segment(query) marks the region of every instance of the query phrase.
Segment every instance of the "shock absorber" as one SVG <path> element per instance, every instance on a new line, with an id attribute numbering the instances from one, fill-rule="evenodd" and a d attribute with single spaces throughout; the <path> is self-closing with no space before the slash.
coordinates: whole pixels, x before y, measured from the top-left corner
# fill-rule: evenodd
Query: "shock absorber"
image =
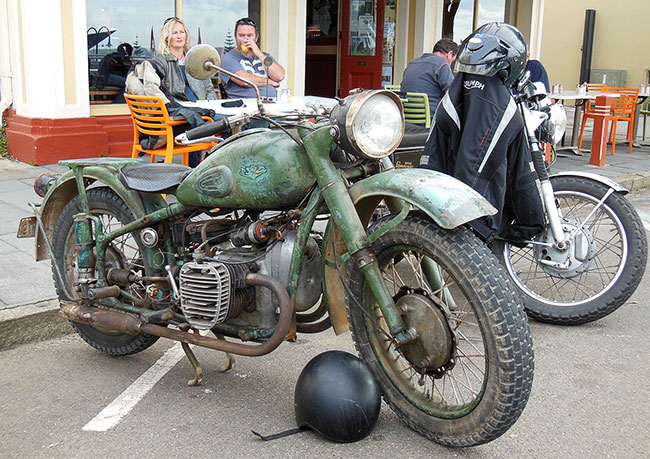
<path id="1" fill-rule="evenodd" d="M 79 288 L 83 297 L 88 298 L 89 283 L 94 279 L 95 273 L 95 258 L 94 249 L 95 243 L 92 232 L 91 216 L 83 213 L 74 215 L 75 244 L 77 251 L 77 264 Z"/>

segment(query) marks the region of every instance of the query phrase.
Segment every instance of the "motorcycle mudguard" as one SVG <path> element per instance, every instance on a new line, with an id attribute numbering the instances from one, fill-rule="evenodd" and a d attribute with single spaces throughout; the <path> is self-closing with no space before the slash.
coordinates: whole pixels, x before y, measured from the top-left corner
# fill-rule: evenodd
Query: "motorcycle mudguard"
<path id="1" fill-rule="evenodd" d="M 399 208 L 399 201 L 404 201 L 427 214 L 437 224 L 444 229 L 452 229 L 479 217 L 496 214 L 497 210 L 479 194 L 468 186 L 453 177 L 437 172 L 425 169 L 392 169 L 357 182 L 350 189 L 350 194 L 354 202 L 362 222 L 367 225 L 374 210 L 382 199 L 386 199 L 390 209 Z M 343 294 L 345 291 L 338 272 L 345 278 L 345 265 L 339 265 L 336 269 L 334 253 L 338 260 L 347 249 L 339 231 L 330 219 L 324 236 L 323 277 L 325 285 L 324 292 L 334 330 L 337 335 L 347 331 L 349 327 Z"/>
<path id="2" fill-rule="evenodd" d="M 91 166 L 84 166 L 83 175 L 87 190 L 92 182 L 95 186 L 105 186 L 116 192 L 128 206 L 136 219 L 161 208 L 167 205 L 160 194 L 142 194 L 126 188 L 119 179 L 113 168 L 104 167 L 102 163 L 98 162 Z M 79 194 L 74 173 L 71 169 L 56 180 L 56 185 L 49 189 L 41 205 L 41 218 L 49 240 L 51 239 L 60 214 L 69 201 Z M 45 242 L 43 232 L 38 230 L 36 236 L 36 260 L 38 261 L 51 258 Z M 133 163 L 133 161 L 119 160 L 115 161 L 103 160 L 107 165 L 122 165 Z M 73 161 L 66 161 L 64 165 L 70 165 Z"/>
<path id="3" fill-rule="evenodd" d="M 484 216 L 497 214 L 497 210 L 482 196 L 464 183 L 450 176 L 434 171 L 418 168 L 416 169 L 392 169 L 370 177 L 355 183 L 350 189 L 350 194 L 357 207 L 365 199 L 373 197 L 390 197 L 403 200 L 426 213 L 436 224 L 445 229 L 452 229 L 470 221 Z"/>
<path id="4" fill-rule="evenodd" d="M 564 171 L 549 175 L 550 178 L 563 176 L 566 177 L 579 177 L 584 178 L 598 182 L 606 186 L 612 188 L 616 192 L 626 194 L 630 192 L 620 184 L 608 178 L 598 174 L 588 172 L 572 171 Z"/>

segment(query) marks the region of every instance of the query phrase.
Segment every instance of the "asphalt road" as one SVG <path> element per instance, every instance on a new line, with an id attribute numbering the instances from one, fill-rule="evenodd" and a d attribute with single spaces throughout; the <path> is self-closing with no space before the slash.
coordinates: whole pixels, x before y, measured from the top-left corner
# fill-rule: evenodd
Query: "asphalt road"
<path id="1" fill-rule="evenodd" d="M 650 312 L 646 301 L 650 296 L 650 278 L 647 274 L 632 298 L 616 312 L 596 322 L 578 327 L 560 327 L 531 322 L 536 358 L 535 378 L 530 401 L 519 421 L 499 439 L 477 448 L 449 449 L 429 441 L 412 432 L 383 404 L 378 424 L 367 439 L 351 444 L 333 444 L 309 432 L 265 443 L 256 438 L 249 430 L 270 434 L 294 427 L 293 389 L 301 369 L 313 356 L 332 348 L 354 352 L 349 333 L 336 338 L 331 330 L 317 335 L 301 335 L 297 343 L 284 343 L 272 355 L 256 358 L 238 357 L 233 370 L 221 374 L 217 368 L 225 362 L 224 353 L 194 348 L 206 374 L 201 387 L 187 387 L 187 380 L 193 376 L 189 363 L 181 358 L 114 427 L 101 433 L 82 429 L 148 370 L 174 344 L 162 340 L 146 351 L 130 357 L 112 358 L 95 351 L 75 336 L 26 345 L 0 353 L 0 457 L 157 457 L 411 457 L 528 458 L 647 457 L 650 453 L 650 400 L 649 394 L 650 362 Z M 650 196 L 638 193 L 630 197 L 650 227 Z"/>

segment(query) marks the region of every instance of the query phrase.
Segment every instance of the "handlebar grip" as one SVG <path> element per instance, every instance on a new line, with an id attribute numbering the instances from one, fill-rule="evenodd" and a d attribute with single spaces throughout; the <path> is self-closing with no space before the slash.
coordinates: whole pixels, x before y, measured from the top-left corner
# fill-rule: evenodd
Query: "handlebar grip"
<path id="1" fill-rule="evenodd" d="M 205 137 L 208 137 L 218 133 L 225 132 L 229 130 L 229 124 L 226 118 L 222 119 L 212 123 L 208 123 L 192 129 L 187 131 L 186 130 L 187 140 L 194 140 Z"/>

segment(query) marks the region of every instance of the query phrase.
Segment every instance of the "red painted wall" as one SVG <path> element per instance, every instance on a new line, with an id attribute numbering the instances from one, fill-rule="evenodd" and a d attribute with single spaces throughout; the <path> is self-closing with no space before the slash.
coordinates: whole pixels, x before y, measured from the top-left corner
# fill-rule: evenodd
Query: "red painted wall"
<path id="1" fill-rule="evenodd" d="M 129 115 L 100 117 L 59 119 L 29 118 L 17 115 L 14 110 L 10 110 L 7 119 L 7 145 L 8 153 L 20 161 L 31 164 L 38 165 L 56 164 L 59 160 L 111 156 L 128 157 L 131 153 L 133 138 L 133 126 Z"/>

